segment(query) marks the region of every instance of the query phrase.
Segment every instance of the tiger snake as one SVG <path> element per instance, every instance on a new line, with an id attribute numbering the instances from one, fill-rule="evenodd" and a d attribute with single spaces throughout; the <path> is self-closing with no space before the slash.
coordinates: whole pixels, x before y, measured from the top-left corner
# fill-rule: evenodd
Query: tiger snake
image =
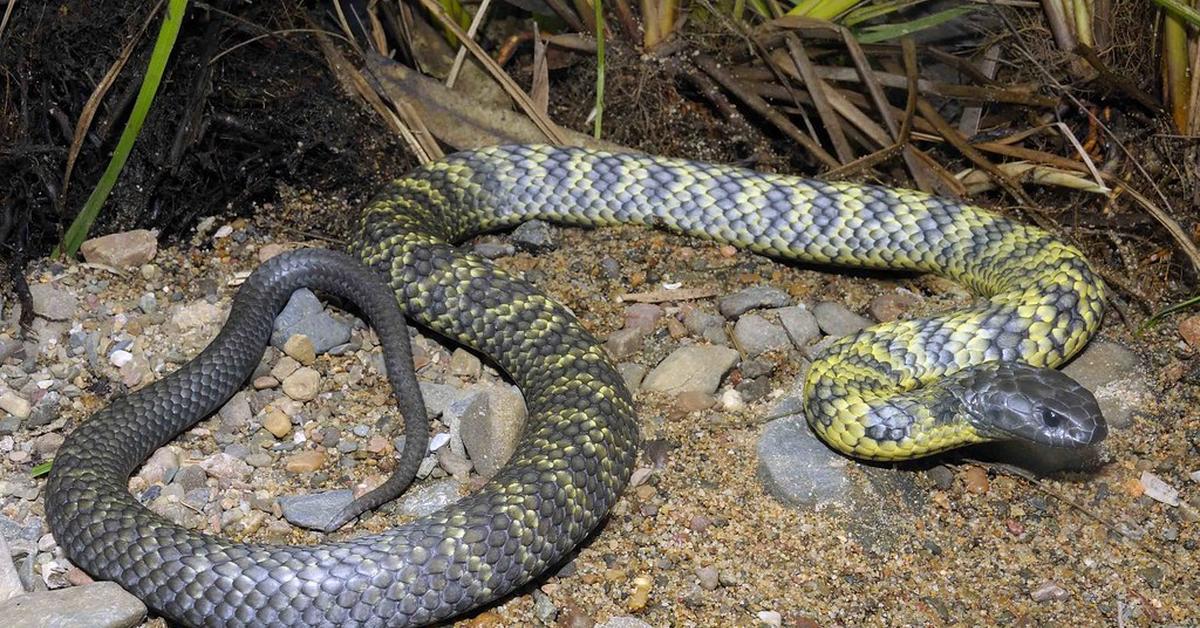
<path id="1" fill-rule="evenodd" d="M 364 210 L 349 253 L 384 277 L 394 299 L 376 276 L 345 256 L 310 249 L 266 261 L 240 289 L 223 332 L 199 356 L 180 370 L 115 402 L 75 429 L 58 453 L 44 499 L 52 532 L 72 561 L 97 578 L 115 580 L 158 612 L 183 624 L 222 626 L 416 625 L 450 618 L 508 594 L 561 561 L 602 520 L 629 479 L 639 438 L 631 395 L 605 352 L 569 311 L 528 284 L 454 245 L 471 235 L 538 218 L 574 225 L 644 224 L 728 244 L 769 256 L 820 264 L 935 273 L 961 283 L 984 297 L 970 307 L 940 315 L 883 323 L 836 341 L 814 360 L 806 378 L 804 397 L 809 425 L 830 446 L 855 458 L 905 460 L 984 440 L 1015 439 L 1064 448 L 1091 445 L 1107 432 L 1093 395 L 1053 368 L 1080 350 L 1101 323 L 1105 289 L 1079 251 L 1043 231 L 953 200 L 887 187 L 803 179 L 683 160 L 571 148 L 521 145 L 466 151 L 426 165 L 387 186 Z M 481 489 L 436 513 L 376 534 L 304 547 L 237 543 L 192 531 L 153 514 L 127 492 L 127 479 L 149 454 L 219 406 L 243 384 L 260 360 L 276 313 L 300 285 L 354 300 L 383 337 L 406 317 L 491 359 L 522 389 L 530 415 L 510 461 Z M 408 334 L 385 353 L 396 390 L 415 387 L 411 374 L 403 375 Z"/>

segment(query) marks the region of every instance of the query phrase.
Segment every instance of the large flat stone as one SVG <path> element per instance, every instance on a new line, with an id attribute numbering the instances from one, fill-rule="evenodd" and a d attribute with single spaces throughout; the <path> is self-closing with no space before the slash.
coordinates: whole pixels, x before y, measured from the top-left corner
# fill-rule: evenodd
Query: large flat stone
<path id="1" fill-rule="evenodd" d="M 719 386 L 722 378 L 737 362 L 740 356 L 736 350 L 721 346 L 687 346 L 676 350 L 656 366 L 644 379 L 642 385 L 643 390 L 677 394 L 687 392 L 701 392 L 713 394 Z"/>

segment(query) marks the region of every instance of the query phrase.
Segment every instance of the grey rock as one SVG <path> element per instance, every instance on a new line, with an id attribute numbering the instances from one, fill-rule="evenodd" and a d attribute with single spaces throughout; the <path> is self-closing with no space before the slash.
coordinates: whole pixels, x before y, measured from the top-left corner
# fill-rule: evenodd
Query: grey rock
<path id="1" fill-rule="evenodd" d="M 146 481 L 147 485 L 171 482 L 179 468 L 179 456 L 169 447 L 161 447 L 151 455 L 137 475 Z"/>
<path id="2" fill-rule="evenodd" d="M 65 437 L 56 432 L 51 432 L 37 437 L 34 441 L 34 451 L 41 456 L 48 456 L 57 451 L 59 447 L 63 444 Z"/>
<path id="3" fill-rule="evenodd" d="M 273 461 L 271 455 L 265 452 L 256 452 L 245 457 L 245 462 L 255 468 L 260 468 L 269 467 Z"/>
<path id="4" fill-rule="evenodd" d="M 768 375 L 775 370 L 775 364 L 766 358 L 756 357 L 756 358 L 745 360 L 739 365 L 739 370 L 744 378 L 752 379 Z"/>
<path id="5" fill-rule="evenodd" d="M 684 324 L 690 333 L 713 344 L 722 345 L 727 345 L 729 340 L 725 330 L 725 319 L 721 316 L 694 309 L 687 311 L 684 317 Z"/>
<path id="6" fill-rule="evenodd" d="M 4 536 L 0 534 L 0 602 L 13 598 L 25 592 L 18 570 L 12 559 L 12 553 Z"/>
<path id="7" fill-rule="evenodd" d="M 761 308 L 777 308 L 786 306 L 791 303 L 791 298 L 782 290 L 769 286 L 756 286 L 738 291 L 721 299 L 718 304 L 718 309 L 725 318 L 732 319 L 752 309 Z"/>
<path id="8" fill-rule="evenodd" d="M 1118 344 L 1101 340 L 1090 343 L 1078 357 L 1065 367 L 1063 371 L 1093 393 L 1109 426 L 1118 429 L 1128 427 L 1131 423 L 1134 412 L 1147 406 L 1153 395 L 1138 356 L 1128 349 Z"/>
<path id="9" fill-rule="evenodd" d="M 483 415 L 473 414 L 464 416 L 460 428 L 462 441 L 478 473 L 485 478 L 493 477 L 514 452 L 526 421 L 527 411 L 523 397 L 517 387 L 506 385 L 486 386 L 487 410 Z"/>
<path id="10" fill-rule="evenodd" d="M 802 413 L 800 397 L 804 380 L 802 375 L 789 394 L 782 398 L 768 414 L 782 417 L 767 424 L 759 438 L 757 447 L 759 460 L 758 477 L 771 494 L 785 503 L 807 510 L 819 510 L 826 507 L 836 507 L 849 512 L 847 530 L 863 547 L 893 547 L 906 533 L 924 505 L 926 492 L 918 488 L 913 471 L 860 464 L 832 450 L 817 438 L 809 428 Z"/>
<path id="11" fill-rule="evenodd" d="M 282 312 L 276 317 L 271 342 L 276 348 L 282 350 L 287 340 L 293 335 L 300 334 L 307 336 L 312 343 L 316 353 L 321 355 L 336 346 L 349 342 L 351 335 L 351 326 L 332 317 L 324 309 L 318 298 L 309 289 L 301 289 L 294 293 Z"/>
<path id="12" fill-rule="evenodd" d="M 134 230 L 106 235 L 84 241 L 80 247 L 80 251 L 88 262 L 103 264 L 120 269 L 137 268 L 153 259 L 157 251 L 157 241 L 153 232 L 143 229 Z"/>
<path id="13" fill-rule="evenodd" d="M 450 479 L 438 481 L 412 489 L 404 498 L 399 507 L 401 513 L 418 517 L 428 515 L 456 501 L 460 498 L 458 481 Z"/>
<path id="14" fill-rule="evenodd" d="M 432 419 L 441 416 L 449 404 L 466 394 L 463 389 L 448 385 L 429 382 L 420 381 L 419 385 L 428 416 Z"/>
<path id="15" fill-rule="evenodd" d="M 711 566 L 696 568 L 696 574 L 702 588 L 708 591 L 714 591 L 720 584 L 718 570 Z"/>
<path id="16" fill-rule="evenodd" d="M 149 292 L 142 295 L 139 300 L 139 307 L 145 314 L 151 314 L 157 311 L 158 307 L 156 295 L 152 292 Z"/>
<path id="17" fill-rule="evenodd" d="M 634 355 L 642 348 L 644 333 L 641 329 L 633 328 L 626 328 L 611 332 L 603 345 L 613 359 L 618 360 Z"/>
<path id="18" fill-rule="evenodd" d="M 831 337 L 840 337 L 855 333 L 873 324 L 870 320 L 851 311 L 841 304 L 833 302 L 822 302 L 813 309 L 813 313 L 821 330 Z"/>
<path id="19" fill-rule="evenodd" d="M 309 529 L 320 530 L 344 507 L 354 501 L 353 490 L 343 489 L 303 495 L 289 496 L 282 496 L 278 498 L 284 517 L 287 521 L 299 527 Z"/>
<path id="20" fill-rule="evenodd" d="M 35 284 L 30 286 L 33 308 L 35 314 L 49 320 L 60 321 L 68 320 L 73 317 L 78 306 L 77 298 L 71 293 L 47 284 Z"/>
<path id="21" fill-rule="evenodd" d="M 552 251 L 558 247 L 554 232 L 549 224 L 540 220 L 530 220 L 518 226 L 512 233 L 512 240 L 516 248 L 534 253 Z"/>
<path id="22" fill-rule="evenodd" d="M 848 460 L 836 454 L 816 438 L 798 414 L 772 421 L 766 425 L 758 442 L 759 476 L 771 494 L 785 503 L 819 508 L 831 504 L 844 504 L 849 494 L 850 480 L 846 473 Z"/>
<path id="23" fill-rule="evenodd" d="M 636 393 L 640 388 L 648 369 L 645 366 L 634 363 L 624 362 L 617 365 L 617 369 L 623 378 L 631 393 Z"/>
<path id="24" fill-rule="evenodd" d="M 535 588 L 533 591 L 534 607 L 534 612 L 538 619 L 548 625 L 552 624 L 558 615 L 558 610 L 549 596 L 544 593 L 540 590 Z"/>
<path id="25" fill-rule="evenodd" d="M 28 628 L 57 628 L 69 626 L 86 626 L 90 628 L 126 628 L 138 625 L 145 617 L 147 610 L 145 605 L 114 582 L 95 582 L 81 586 L 52 591 L 44 591 L 26 594 L 0 603 L 0 614 L 6 625 Z"/>
<path id="26" fill-rule="evenodd" d="M 207 475 L 203 468 L 198 465 L 188 465 L 181 468 L 175 473 L 172 482 L 181 486 L 186 493 L 196 489 L 202 488 L 206 485 Z"/>
<path id="27" fill-rule="evenodd" d="M 814 314 L 806 306 L 798 305 L 774 310 L 792 342 L 799 349 L 803 349 L 820 338 L 820 328 Z"/>
<path id="28" fill-rule="evenodd" d="M 953 471 L 945 465 L 937 465 L 927 470 L 926 474 L 934 483 L 938 488 L 944 490 L 950 488 L 953 484 L 955 475 Z"/>
<path id="29" fill-rule="evenodd" d="M 452 448 L 445 447 L 438 450 L 437 455 L 439 464 L 444 471 L 453 477 L 460 483 L 466 483 L 473 466 L 472 462 L 462 455 L 454 452 Z"/>
<path id="30" fill-rule="evenodd" d="M 603 276 L 609 279 L 617 279 L 621 277 L 621 266 L 616 260 L 610 257 L 605 257 L 600 262 L 600 268 Z"/>
<path id="31" fill-rule="evenodd" d="M 782 326 L 770 322 L 760 316 L 753 314 L 748 314 L 739 318 L 733 330 L 733 334 L 738 346 L 747 354 L 752 357 L 757 356 L 768 351 L 788 349 L 791 345 L 789 337 Z"/>
<path id="32" fill-rule="evenodd" d="M 648 334 L 654 331 L 664 312 L 663 308 L 657 305 L 649 303 L 635 303 L 626 308 L 624 313 L 626 329 L 636 329 Z"/>
<path id="33" fill-rule="evenodd" d="M 661 362 L 645 377 L 642 386 L 644 390 L 677 394 L 687 392 L 714 393 L 720 384 L 722 378 L 737 362 L 740 356 L 737 351 L 727 347 L 715 346 L 687 346 L 676 350 Z"/>
<path id="34" fill-rule="evenodd" d="M 515 254 L 515 248 L 513 244 L 507 243 L 485 242 L 479 242 L 474 245 L 473 250 L 474 253 L 486 259 L 494 259 L 511 256 Z"/>
<path id="35" fill-rule="evenodd" d="M 766 396 L 770 391 L 770 382 L 768 377 L 759 377 L 752 379 L 745 379 L 736 386 L 735 390 L 742 396 L 742 400 L 747 403 L 753 402 Z"/>
<path id="36" fill-rule="evenodd" d="M 246 480 L 254 470 L 247 463 L 227 453 L 221 452 L 211 455 L 199 462 L 199 466 L 209 475 L 221 479 L 235 479 Z"/>
<path id="37" fill-rule="evenodd" d="M 252 419 L 254 414 L 250 406 L 248 394 L 244 391 L 239 391 L 230 398 L 220 409 L 218 413 L 224 425 L 233 429 L 241 429 L 248 425 Z"/>
<path id="38" fill-rule="evenodd" d="M 0 435 L 12 435 L 20 428 L 21 420 L 14 416 L 8 416 L 0 419 Z"/>
<path id="39" fill-rule="evenodd" d="M 450 448 L 461 456 L 466 454 L 461 434 L 464 422 L 473 422 L 479 420 L 490 412 L 488 395 L 479 387 L 473 387 L 466 390 L 464 394 L 448 404 L 442 414 L 442 421 L 450 430 L 449 438 Z"/>
<path id="40" fill-rule="evenodd" d="M 250 455 L 250 449 L 241 443 L 235 443 L 228 444 L 223 450 L 225 453 L 234 457 L 240 460 L 245 460 L 246 457 Z"/>
<path id="41" fill-rule="evenodd" d="M 210 491 L 206 488 L 200 488 L 185 492 L 183 499 L 184 504 L 198 511 L 203 510 L 207 505 L 211 498 Z"/>
<path id="42" fill-rule="evenodd" d="M 19 540 L 31 542 L 36 542 L 43 533 L 43 521 L 38 517 L 28 517 L 24 523 L 19 523 L 6 516 L 0 515 L 0 536 L 3 536 L 11 542 Z"/>

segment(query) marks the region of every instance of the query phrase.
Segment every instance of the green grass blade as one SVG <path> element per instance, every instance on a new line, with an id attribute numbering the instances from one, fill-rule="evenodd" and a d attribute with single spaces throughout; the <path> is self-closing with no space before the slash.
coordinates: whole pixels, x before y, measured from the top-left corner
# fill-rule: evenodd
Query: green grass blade
<path id="1" fill-rule="evenodd" d="M 103 174 L 87 200 L 82 210 L 72 223 L 53 255 L 74 256 L 85 239 L 100 210 L 120 175 L 141 129 L 155 96 L 182 23 L 187 6 L 187 0 L 169 0 L 168 7 L 154 46 L 146 73 L 129 118 L 111 158 Z"/>
<path id="2" fill-rule="evenodd" d="M 1164 9 L 1195 26 L 1200 28 L 1200 12 L 1185 3 L 1175 0 L 1152 0 L 1157 4 Z"/>
<path id="3" fill-rule="evenodd" d="M 31 477 L 34 478 L 40 477 L 49 473 L 52 467 L 53 461 L 49 460 L 41 463 L 33 467 L 30 472 Z"/>
<path id="4" fill-rule="evenodd" d="M 1200 305 L 1200 294 L 1189 299 L 1166 308 L 1154 314 L 1149 318 L 1138 328 L 1137 333 L 1139 335 L 1145 331 L 1159 324 L 1166 316 L 1193 306 Z"/>
<path id="5" fill-rule="evenodd" d="M 950 21 L 974 10 L 974 6 L 963 6 L 949 9 L 914 20 L 906 22 L 873 26 L 862 29 L 856 34 L 856 38 L 862 43 L 866 44 L 875 43 L 897 39 Z"/>
<path id="6" fill-rule="evenodd" d="M 838 22 L 847 27 L 854 27 L 863 22 L 881 17 L 922 4 L 929 0 L 891 0 L 882 2 L 875 2 L 857 7 L 841 18 Z"/>
<path id="7" fill-rule="evenodd" d="M 860 4 L 864 0 L 800 0 L 786 15 L 804 16 L 819 20 L 832 21 L 840 15 Z"/>

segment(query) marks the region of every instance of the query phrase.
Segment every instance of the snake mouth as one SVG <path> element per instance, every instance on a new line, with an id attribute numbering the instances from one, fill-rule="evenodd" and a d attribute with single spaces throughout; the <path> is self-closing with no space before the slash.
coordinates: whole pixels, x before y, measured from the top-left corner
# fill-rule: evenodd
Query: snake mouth
<path id="1" fill-rule="evenodd" d="M 968 389 L 962 397 L 970 421 L 980 435 L 997 440 L 1019 440 L 1056 448 L 1079 448 L 1099 444 L 1107 435 L 1107 426 L 1094 394 L 1060 371 L 1014 363 L 994 363 L 981 366 L 979 372 L 968 378 Z"/>

